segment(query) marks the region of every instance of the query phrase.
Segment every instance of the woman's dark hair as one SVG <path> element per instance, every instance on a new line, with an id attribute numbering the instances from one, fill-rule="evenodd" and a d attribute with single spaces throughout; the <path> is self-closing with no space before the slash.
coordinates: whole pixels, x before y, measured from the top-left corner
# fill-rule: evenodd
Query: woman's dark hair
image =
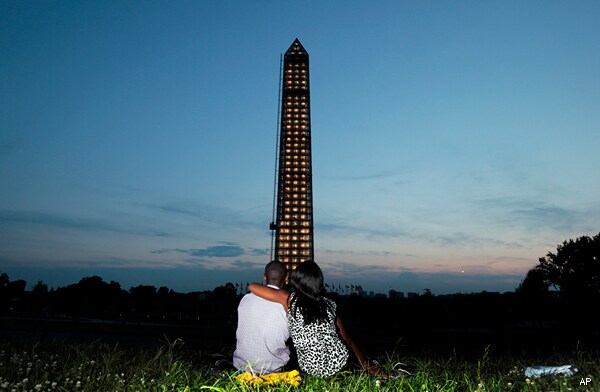
<path id="1" fill-rule="evenodd" d="M 294 309 L 294 317 L 299 309 L 306 325 L 315 322 L 327 320 L 327 308 L 328 304 L 325 300 L 325 291 L 323 275 L 321 269 L 315 262 L 309 261 L 300 264 L 290 273 L 290 287 L 294 295 L 290 304 L 290 309 Z"/>

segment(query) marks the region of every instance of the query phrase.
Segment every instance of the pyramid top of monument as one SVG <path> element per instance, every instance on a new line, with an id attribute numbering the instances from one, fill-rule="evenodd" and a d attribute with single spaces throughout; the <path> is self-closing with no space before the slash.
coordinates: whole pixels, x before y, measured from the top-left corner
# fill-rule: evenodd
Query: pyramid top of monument
<path id="1" fill-rule="evenodd" d="M 298 38 L 297 37 L 288 49 L 285 54 L 285 56 L 292 55 L 292 56 L 296 56 L 301 55 L 308 56 L 308 54 L 300 42 Z"/>

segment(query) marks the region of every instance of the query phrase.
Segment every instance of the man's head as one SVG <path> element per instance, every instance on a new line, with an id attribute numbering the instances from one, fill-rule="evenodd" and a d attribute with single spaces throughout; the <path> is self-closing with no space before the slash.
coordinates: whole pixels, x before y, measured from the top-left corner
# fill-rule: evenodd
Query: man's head
<path id="1" fill-rule="evenodd" d="M 287 274 L 287 270 L 286 266 L 282 263 L 278 261 L 272 261 L 266 265 L 265 270 L 264 276 L 267 284 L 271 284 L 281 288 L 284 286 Z"/>

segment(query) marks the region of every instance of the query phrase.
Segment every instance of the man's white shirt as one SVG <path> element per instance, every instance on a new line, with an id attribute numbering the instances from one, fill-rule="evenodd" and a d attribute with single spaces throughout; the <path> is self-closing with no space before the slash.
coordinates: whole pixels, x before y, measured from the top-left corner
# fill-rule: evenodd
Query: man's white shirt
<path id="1" fill-rule="evenodd" d="M 242 298 L 238 307 L 238 324 L 236 334 L 236 349 L 233 354 L 233 364 L 236 369 L 244 369 L 261 372 L 268 372 L 277 371 L 289 361 L 290 351 L 286 344 L 289 334 L 286 312 L 281 304 L 263 299 L 249 292 Z M 273 285 L 267 285 L 272 288 L 279 289 Z"/>

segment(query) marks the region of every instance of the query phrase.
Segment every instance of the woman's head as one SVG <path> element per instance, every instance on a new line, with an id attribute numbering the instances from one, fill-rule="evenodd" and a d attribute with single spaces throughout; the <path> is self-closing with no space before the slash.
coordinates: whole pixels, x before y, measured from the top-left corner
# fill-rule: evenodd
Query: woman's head
<path id="1" fill-rule="evenodd" d="M 325 293 L 324 281 L 322 272 L 319 266 L 314 262 L 308 261 L 300 264 L 290 273 L 290 285 L 292 290 L 300 292 L 310 298 L 318 301 Z"/>

